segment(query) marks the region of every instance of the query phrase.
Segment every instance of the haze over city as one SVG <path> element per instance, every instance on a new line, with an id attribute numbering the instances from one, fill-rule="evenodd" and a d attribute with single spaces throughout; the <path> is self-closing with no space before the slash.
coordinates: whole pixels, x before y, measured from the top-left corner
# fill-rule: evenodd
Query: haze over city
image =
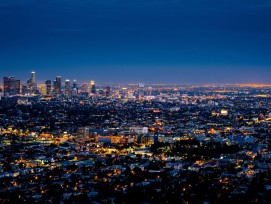
<path id="1" fill-rule="evenodd" d="M 212 0 L 202 1 L 188 1 L 178 0 L 166 1 L 162 0 L 158 1 L 147 0 L 143 1 L 119 1 L 115 0 L 105 1 L 81 1 L 61 0 L 55 1 L 14 0 L 0 2 L 0 24 L 1 28 L 0 37 L 0 76 L 15 76 L 23 81 L 29 78 L 28 72 L 36 71 L 38 81 L 43 82 L 48 79 L 52 79 L 59 74 L 64 78 L 86 81 L 93 79 L 100 83 L 135 83 L 139 82 L 150 83 L 166 83 L 189 84 L 214 83 L 269 83 L 271 72 L 271 29 L 270 25 L 271 13 L 271 4 L 269 0 L 261 1 L 228 0 L 216 1 Z"/>

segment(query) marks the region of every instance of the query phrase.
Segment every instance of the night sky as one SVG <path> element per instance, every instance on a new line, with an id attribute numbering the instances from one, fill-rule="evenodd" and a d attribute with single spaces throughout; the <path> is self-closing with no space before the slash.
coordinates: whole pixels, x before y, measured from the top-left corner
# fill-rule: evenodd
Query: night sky
<path id="1" fill-rule="evenodd" d="M 0 0 L 0 77 L 11 75 L 23 80 L 29 79 L 31 70 L 36 70 L 38 81 L 42 82 L 47 79 L 54 79 L 56 75 L 61 75 L 65 79 L 76 79 L 80 81 L 88 81 L 92 79 L 99 83 L 135 83 L 139 82 L 148 83 L 170 83 L 185 84 L 216 83 L 271 83 L 271 0 L 5 0 Z"/>

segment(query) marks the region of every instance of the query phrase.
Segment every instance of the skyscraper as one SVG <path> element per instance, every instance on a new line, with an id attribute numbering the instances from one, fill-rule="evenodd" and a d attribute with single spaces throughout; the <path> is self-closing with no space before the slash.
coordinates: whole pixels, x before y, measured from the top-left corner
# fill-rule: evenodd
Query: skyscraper
<path id="1" fill-rule="evenodd" d="M 90 82 L 91 93 L 94 94 L 96 94 L 96 88 L 95 83 L 92 79 Z"/>
<path id="2" fill-rule="evenodd" d="M 121 98 L 123 99 L 128 97 L 128 89 L 125 87 L 123 87 L 119 92 Z"/>
<path id="3" fill-rule="evenodd" d="M 73 88 L 72 86 L 73 90 L 75 87 L 77 90 L 77 80 L 74 79 L 73 82 Z"/>
<path id="4" fill-rule="evenodd" d="M 78 93 L 77 81 L 75 79 L 73 82 L 71 93 L 73 96 L 76 96 Z"/>
<path id="5" fill-rule="evenodd" d="M 52 85 L 51 80 L 47 80 L 45 81 L 46 89 L 46 95 L 49 96 L 52 94 Z"/>
<path id="6" fill-rule="evenodd" d="M 61 76 L 57 76 L 55 81 L 54 82 L 54 91 L 56 95 L 62 94 L 61 93 Z"/>
<path id="7" fill-rule="evenodd" d="M 146 91 L 149 96 L 152 95 L 152 87 L 148 87 Z"/>
<path id="8" fill-rule="evenodd" d="M 65 95 L 68 96 L 70 95 L 70 91 L 71 89 L 70 84 L 70 80 L 66 80 L 65 83 Z"/>
<path id="9" fill-rule="evenodd" d="M 28 85 L 22 85 L 22 89 L 21 93 L 24 95 L 29 94 L 29 90 L 27 86 Z"/>
<path id="10" fill-rule="evenodd" d="M 44 84 L 40 84 L 40 91 L 42 96 L 46 96 L 47 94 L 47 87 L 46 86 L 48 85 Z"/>
<path id="11" fill-rule="evenodd" d="M 4 77 L 4 95 L 6 96 L 10 96 L 18 94 L 20 94 L 20 80 L 18 80 L 14 77 Z"/>
<path id="12" fill-rule="evenodd" d="M 31 93 L 36 93 L 37 89 L 36 74 L 34 71 L 32 73 L 31 71 L 31 76 L 29 80 L 27 80 L 27 82 L 28 88 Z"/>
<path id="13" fill-rule="evenodd" d="M 85 83 L 83 83 L 81 88 L 81 92 L 87 92 L 87 84 Z"/>
<path id="14" fill-rule="evenodd" d="M 35 72 L 31 72 L 31 83 L 36 84 L 36 73 Z"/>
<path id="15" fill-rule="evenodd" d="M 15 83 L 15 90 L 16 94 L 20 94 L 20 87 L 21 89 L 20 84 L 20 80 L 16 80 Z"/>
<path id="16" fill-rule="evenodd" d="M 141 99 L 144 95 L 144 84 L 143 83 L 139 83 L 138 86 L 138 98 Z"/>

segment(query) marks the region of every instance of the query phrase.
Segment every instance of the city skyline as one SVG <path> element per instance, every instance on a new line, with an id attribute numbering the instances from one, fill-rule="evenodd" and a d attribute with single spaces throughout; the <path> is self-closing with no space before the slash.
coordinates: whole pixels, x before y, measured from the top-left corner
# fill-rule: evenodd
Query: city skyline
<path id="1" fill-rule="evenodd" d="M 116 203 L 131 204 L 148 203 L 152 204 L 181 203 L 271 203 L 271 0 L 76 0 L 0 0 L 0 184 L 0 203 Z"/>
<path id="2" fill-rule="evenodd" d="M 23 1 L 14 0 L 6 2 L 0 2 L 1 31 L 0 36 L 0 76 L 15 76 L 23 81 L 28 79 L 28 73 L 34 70 L 39 74 L 38 81 L 43 81 L 54 78 L 59 74 L 64 79 L 72 79 L 76 78 L 82 81 L 94 80 L 103 83 L 136 83 L 141 82 L 145 83 L 190 84 L 223 83 L 270 83 L 269 77 L 271 73 L 271 31 L 269 23 L 271 7 L 271 1 L 267 0 L 259 2 L 251 1 L 223 1 L 208 0 L 204 2 L 193 0 L 188 2 L 182 1 L 122 1 L 111 0 L 107 2 L 62 0 L 56 1 L 35 1 L 31 0 Z"/>
<path id="3" fill-rule="evenodd" d="M 96 78 L 90 77 L 83 77 L 79 75 L 72 75 L 62 74 L 54 75 L 52 74 L 48 76 L 50 78 L 45 78 L 44 75 L 41 75 L 35 71 L 32 71 L 28 73 L 18 74 L 21 72 L 10 74 L 3 74 L 0 80 L 1 85 L 3 85 L 3 77 L 13 77 L 17 78 L 21 81 L 22 85 L 28 83 L 29 78 L 30 74 L 34 73 L 38 74 L 36 81 L 37 84 L 44 84 L 48 80 L 53 80 L 57 77 L 61 77 L 63 86 L 66 80 L 72 81 L 76 80 L 78 84 L 82 84 L 87 83 L 94 80 L 95 84 L 104 85 L 109 84 L 113 85 L 138 84 L 140 83 L 149 84 L 179 85 L 223 85 L 246 84 L 260 84 L 267 85 L 271 84 L 271 80 L 262 80 L 263 78 L 259 75 L 263 76 L 268 74 L 269 70 L 256 70 L 257 74 L 253 76 L 253 80 L 246 80 L 246 76 L 253 73 L 254 70 L 248 70 L 241 76 L 240 80 L 236 81 L 232 80 L 218 81 L 211 81 L 213 80 L 205 81 L 175 81 L 155 80 L 145 79 L 139 81 L 140 77 L 135 77 L 131 80 L 108 80 L 104 80 L 95 74 Z M 219 70 L 217 70 L 212 74 L 219 78 L 218 76 Z M 195 70 L 187 70 L 183 73 L 194 72 L 195 74 Z M 229 70 L 223 70 L 224 74 L 227 72 L 232 75 Z M 201 74 L 204 72 L 200 69 L 197 73 Z M 224 75 L 220 77 L 229 78 L 229 76 Z M 162 76 L 165 76 L 165 71 Z M 98 82 L 97 78 L 100 79 Z M 181 72 L 182 70 L 177 71 Z M 266 71 L 267 73 L 263 72 Z"/>

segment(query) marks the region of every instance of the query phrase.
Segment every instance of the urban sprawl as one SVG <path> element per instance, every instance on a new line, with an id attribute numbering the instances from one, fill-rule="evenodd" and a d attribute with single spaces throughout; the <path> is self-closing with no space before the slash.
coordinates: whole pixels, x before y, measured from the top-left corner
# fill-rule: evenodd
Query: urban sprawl
<path id="1" fill-rule="evenodd" d="M 76 80 L 72 81 L 68 80 L 63 81 L 59 75 L 54 81 L 48 80 L 37 84 L 36 73 L 32 72 L 28 81 L 24 84 L 14 77 L 4 77 L 0 92 L 0 203 L 144 203 L 148 204 L 181 203 L 271 203 L 271 147 L 270 143 L 271 127 L 271 85 L 217 85 L 195 86 L 150 84 L 106 85 L 96 85 L 94 81 L 78 84 Z"/>

